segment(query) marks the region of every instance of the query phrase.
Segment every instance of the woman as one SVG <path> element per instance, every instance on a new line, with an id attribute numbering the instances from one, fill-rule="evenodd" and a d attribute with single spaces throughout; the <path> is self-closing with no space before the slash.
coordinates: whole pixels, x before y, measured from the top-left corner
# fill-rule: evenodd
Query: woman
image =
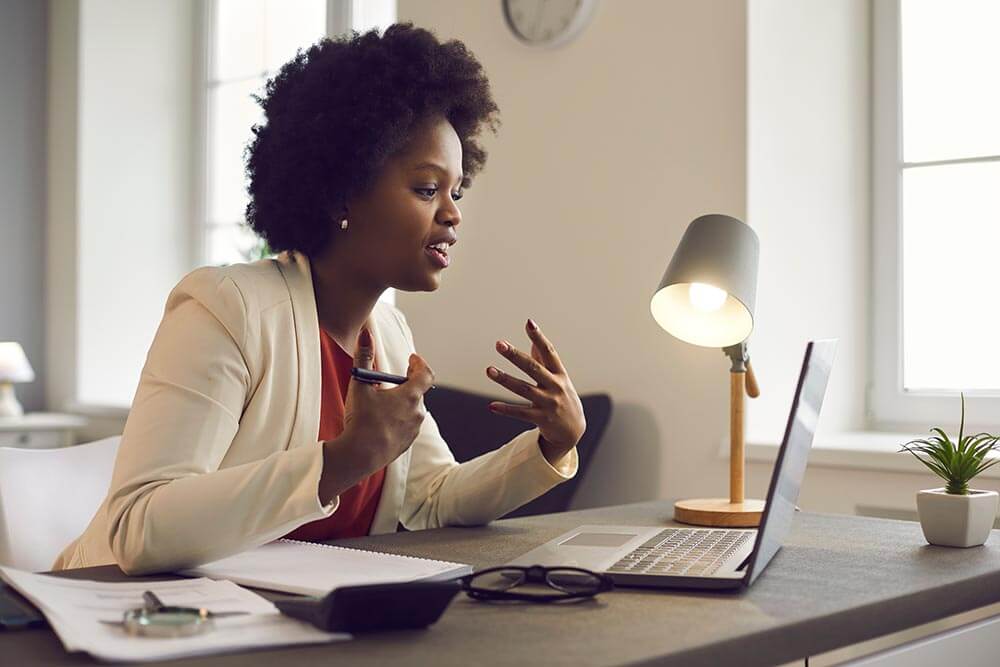
<path id="1" fill-rule="evenodd" d="M 432 291 L 438 288 L 462 219 L 456 202 L 486 159 L 476 139 L 483 125 L 495 130 L 497 109 L 481 66 L 459 41 L 440 42 L 429 32 L 404 24 L 336 41 L 323 40 L 285 65 L 258 99 L 267 114 L 247 152 L 251 200 L 247 220 L 279 255 L 275 259 L 194 270 L 173 289 L 147 359 L 123 434 L 109 494 L 84 533 L 61 553 L 53 569 L 117 563 L 128 575 L 175 570 L 210 561 L 286 536 L 322 540 L 395 531 L 399 522 L 408 529 L 487 523 L 576 474 L 576 445 L 586 428 L 580 400 L 553 346 L 529 319 L 530 356 L 498 340 L 497 351 L 534 380 L 528 383 L 489 366 L 487 376 L 529 403 L 491 405 L 492 411 L 537 425 L 498 449 L 458 465 L 421 400 L 435 376 L 416 350 L 403 313 L 377 299 L 385 290 Z M 406 375 L 407 383 L 377 387 L 351 379 L 351 365 Z"/>

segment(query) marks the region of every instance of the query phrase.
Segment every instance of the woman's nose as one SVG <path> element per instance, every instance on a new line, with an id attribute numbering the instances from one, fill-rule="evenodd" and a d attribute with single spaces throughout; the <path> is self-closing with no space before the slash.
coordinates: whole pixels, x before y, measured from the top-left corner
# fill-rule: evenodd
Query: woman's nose
<path id="1" fill-rule="evenodd" d="M 444 206 L 439 212 L 437 217 L 437 221 L 442 224 L 451 224 L 453 227 L 457 227 L 462 221 L 462 216 L 460 210 L 454 201 L 451 201 L 448 205 Z"/>

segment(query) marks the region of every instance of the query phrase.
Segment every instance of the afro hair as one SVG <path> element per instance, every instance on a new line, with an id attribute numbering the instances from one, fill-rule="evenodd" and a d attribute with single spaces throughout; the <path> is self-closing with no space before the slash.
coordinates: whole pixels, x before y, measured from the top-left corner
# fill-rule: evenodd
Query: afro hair
<path id="1" fill-rule="evenodd" d="M 265 239 L 272 251 L 295 250 L 312 256 L 325 248 L 331 237 L 331 222 L 352 195 L 363 193 L 373 182 L 386 159 L 404 148 L 415 126 L 432 116 L 444 116 L 455 129 L 463 149 L 464 188 L 485 164 L 486 153 L 476 139 L 484 125 L 495 133 L 499 124 L 498 111 L 482 66 L 460 40 L 439 42 L 433 33 L 406 23 L 389 26 L 380 37 L 377 29 L 336 39 L 325 38 L 309 48 L 300 51 L 267 82 L 263 96 L 253 96 L 264 109 L 265 122 L 252 128 L 254 137 L 245 151 L 250 200 L 246 210 L 247 224 Z"/>

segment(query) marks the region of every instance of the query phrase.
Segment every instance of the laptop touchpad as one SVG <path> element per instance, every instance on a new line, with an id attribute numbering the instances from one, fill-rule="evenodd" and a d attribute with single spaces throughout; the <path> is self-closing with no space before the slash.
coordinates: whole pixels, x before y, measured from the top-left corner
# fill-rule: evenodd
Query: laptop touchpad
<path id="1" fill-rule="evenodd" d="M 586 533 L 579 533 L 568 539 L 560 543 L 560 545 L 573 546 L 612 547 L 618 547 L 624 545 L 636 536 L 635 534 L 609 533 Z"/>

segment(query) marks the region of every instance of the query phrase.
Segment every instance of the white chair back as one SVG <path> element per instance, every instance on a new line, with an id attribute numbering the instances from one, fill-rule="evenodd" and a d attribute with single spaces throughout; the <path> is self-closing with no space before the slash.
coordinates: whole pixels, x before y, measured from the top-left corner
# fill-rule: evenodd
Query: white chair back
<path id="1" fill-rule="evenodd" d="M 57 449 L 31 449 L 0 447 L 0 564 L 35 572 L 49 570 L 59 553 L 83 532 L 106 496 L 109 488 L 115 459 L 121 436 L 114 436 L 93 442 Z"/>

